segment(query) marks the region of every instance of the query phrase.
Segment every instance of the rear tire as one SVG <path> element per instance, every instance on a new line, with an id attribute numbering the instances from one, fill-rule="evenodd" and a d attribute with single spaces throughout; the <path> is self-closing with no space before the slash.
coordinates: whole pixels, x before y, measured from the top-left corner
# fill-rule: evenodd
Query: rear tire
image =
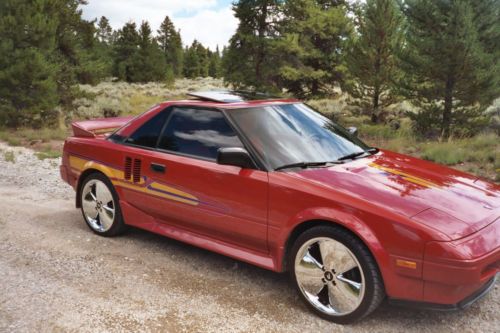
<path id="1" fill-rule="evenodd" d="M 377 265 L 371 254 L 361 240 L 343 228 L 332 226 L 317 226 L 306 231 L 299 236 L 292 247 L 288 260 L 291 278 L 301 297 L 308 307 L 319 316 L 323 318 L 339 324 L 348 324 L 358 320 L 368 315 L 378 307 L 385 297 L 384 285 Z"/>
<path id="2" fill-rule="evenodd" d="M 106 176 L 100 173 L 92 173 L 86 177 L 83 181 L 79 195 L 80 197 L 82 215 L 89 228 L 96 234 L 107 237 L 115 236 L 124 232 L 126 228 L 122 216 L 118 197 L 112 184 Z"/>

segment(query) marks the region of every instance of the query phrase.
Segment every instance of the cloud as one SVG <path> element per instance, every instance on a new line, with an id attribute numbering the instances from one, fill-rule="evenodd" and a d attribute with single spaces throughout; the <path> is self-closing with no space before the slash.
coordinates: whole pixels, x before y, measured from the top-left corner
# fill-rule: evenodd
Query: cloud
<path id="1" fill-rule="evenodd" d="M 192 43 L 195 38 L 204 45 L 210 47 L 213 51 L 218 44 L 220 48 L 226 44 L 234 33 L 238 25 L 238 21 L 234 16 L 231 8 L 224 8 L 219 10 L 203 10 L 191 17 L 173 18 L 174 24 L 181 29 L 181 33 L 184 43 L 188 45 Z"/>
<path id="2" fill-rule="evenodd" d="M 149 22 L 155 33 L 166 15 L 170 16 L 177 28 L 181 30 L 181 35 L 185 44 L 190 44 L 195 38 L 210 48 L 215 49 L 216 45 L 224 46 L 237 28 L 237 21 L 230 7 L 230 2 L 224 0 L 222 6 L 215 0 L 89 0 L 88 5 L 82 6 L 84 18 L 90 20 L 104 16 L 108 18 L 113 29 L 120 29 L 127 21 L 133 20 L 139 25 L 144 19 Z"/>

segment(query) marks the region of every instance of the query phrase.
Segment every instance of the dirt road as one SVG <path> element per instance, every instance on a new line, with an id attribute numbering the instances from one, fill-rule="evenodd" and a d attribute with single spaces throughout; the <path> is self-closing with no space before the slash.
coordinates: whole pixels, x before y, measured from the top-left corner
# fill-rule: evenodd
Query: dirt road
<path id="1" fill-rule="evenodd" d="M 72 190 L 58 179 L 57 160 L 39 161 L 30 150 L 15 148 L 15 163 L 4 161 L 4 152 L 12 149 L 0 143 L 0 332 L 54 332 L 58 331 L 103 332 L 143 331 L 148 332 L 430 332 L 500 332 L 500 292 L 498 284 L 489 296 L 466 311 L 455 313 L 422 312 L 384 306 L 361 323 L 349 327 L 338 326 L 322 320 L 310 313 L 300 301 L 284 275 L 273 273 L 206 251 L 136 229 L 130 230 L 126 235 L 115 238 L 102 238 L 93 234 L 84 223 L 80 214 L 74 207 Z"/>

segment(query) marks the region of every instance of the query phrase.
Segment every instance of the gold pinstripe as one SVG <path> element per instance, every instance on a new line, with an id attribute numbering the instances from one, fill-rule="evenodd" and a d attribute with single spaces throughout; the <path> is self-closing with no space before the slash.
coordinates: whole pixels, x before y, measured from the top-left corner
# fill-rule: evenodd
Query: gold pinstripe
<path id="1" fill-rule="evenodd" d="M 139 182 L 132 182 L 125 179 L 123 171 L 112 167 L 107 166 L 97 162 L 70 155 L 69 160 L 70 167 L 79 174 L 88 169 L 95 169 L 105 174 L 111 181 L 114 185 L 140 192 L 174 201 L 196 206 L 199 204 L 199 199 L 195 196 L 189 193 L 182 191 L 170 186 L 156 182 L 151 182 L 146 188 L 146 181 L 142 176 Z"/>
<path id="2" fill-rule="evenodd" d="M 400 176 L 404 179 L 410 182 L 426 187 L 439 187 L 438 185 L 432 182 L 412 175 L 405 173 L 401 171 L 386 167 L 380 165 L 375 163 L 370 163 L 369 166 L 386 172 Z"/>

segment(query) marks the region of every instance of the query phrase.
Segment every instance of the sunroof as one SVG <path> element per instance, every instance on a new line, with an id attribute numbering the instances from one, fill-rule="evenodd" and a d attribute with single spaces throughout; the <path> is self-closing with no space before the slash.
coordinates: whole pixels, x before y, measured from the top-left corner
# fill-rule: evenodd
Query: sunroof
<path id="1" fill-rule="evenodd" d="M 256 92 L 246 91 L 229 91 L 222 90 L 218 91 L 208 91 L 196 92 L 188 93 L 189 96 L 195 97 L 200 99 L 205 100 L 224 103 L 231 103 L 258 100 L 276 99 L 280 97 L 268 95 L 270 94 Z"/>

